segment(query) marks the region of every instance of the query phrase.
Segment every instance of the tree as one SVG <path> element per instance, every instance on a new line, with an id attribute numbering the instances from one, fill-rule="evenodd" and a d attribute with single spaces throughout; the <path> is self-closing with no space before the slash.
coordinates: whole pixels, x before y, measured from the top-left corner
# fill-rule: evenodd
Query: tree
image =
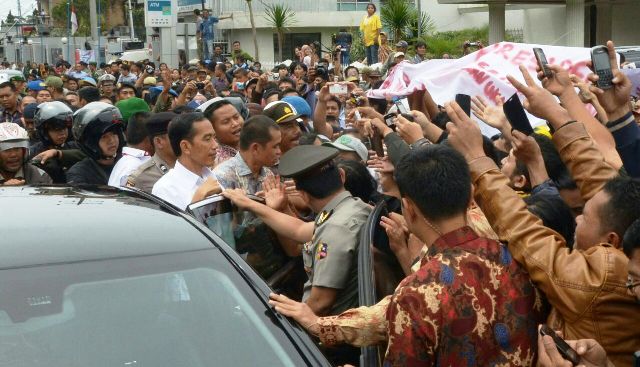
<path id="1" fill-rule="evenodd" d="M 276 4 L 269 4 L 265 6 L 265 17 L 275 29 L 277 34 L 278 50 L 278 61 L 283 62 L 283 43 L 285 31 L 288 31 L 288 28 L 297 22 L 295 18 L 296 14 L 288 5 Z"/>
<path id="2" fill-rule="evenodd" d="M 394 41 L 398 41 L 403 39 L 407 36 L 410 26 L 414 21 L 417 12 L 413 6 L 406 0 L 387 0 L 381 10 L 381 19 L 383 26 L 389 30 L 393 36 Z"/>
<path id="3" fill-rule="evenodd" d="M 12 24 L 16 21 L 16 17 L 12 14 L 11 10 L 10 10 L 6 18 L 6 23 L 9 25 L 14 25 Z"/>
<path id="4" fill-rule="evenodd" d="M 91 0 L 73 0 L 73 4 L 75 9 L 78 22 L 78 30 L 75 36 L 89 36 L 91 33 L 89 2 Z M 54 22 L 55 26 L 66 30 L 68 26 L 68 16 L 67 1 L 62 1 L 51 10 L 51 15 Z M 98 0 L 103 11 L 102 14 L 97 14 L 101 19 L 102 29 L 107 29 L 106 25 L 115 18 L 111 11 L 106 11 L 104 10 L 114 6 L 113 1 L 110 2 L 106 0 Z"/>
<path id="5" fill-rule="evenodd" d="M 252 31 L 255 55 L 255 60 L 258 61 L 260 60 L 259 55 L 258 45 L 254 17 L 252 5 L 252 0 L 246 0 L 248 6 Z"/>

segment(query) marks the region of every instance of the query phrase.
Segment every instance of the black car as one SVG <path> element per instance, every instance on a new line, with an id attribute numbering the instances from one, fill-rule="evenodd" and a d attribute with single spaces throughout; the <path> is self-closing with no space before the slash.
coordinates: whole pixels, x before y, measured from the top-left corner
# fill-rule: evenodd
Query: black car
<path id="1" fill-rule="evenodd" d="M 155 366 L 329 366 L 328 362 L 305 332 L 271 309 L 267 302 L 270 288 L 224 241 L 192 217 L 150 196 L 133 191 L 103 188 L 39 187 L 0 187 L 1 236 L 0 241 L 0 366 Z"/>

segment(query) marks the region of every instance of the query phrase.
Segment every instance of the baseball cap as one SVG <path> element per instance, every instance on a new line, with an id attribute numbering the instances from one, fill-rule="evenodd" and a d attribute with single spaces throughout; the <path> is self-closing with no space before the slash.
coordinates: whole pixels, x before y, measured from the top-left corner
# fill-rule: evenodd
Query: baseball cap
<path id="1" fill-rule="evenodd" d="M 88 85 L 91 86 L 97 86 L 95 79 L 91 78 L 93 77 L 86 76 L 84 77 L 82 77 L 79 81 L 79 85 L 80 87 Z"/>
<path id="2" fill-rule="evenodd" d="M 403 56 L 405 55 L 404 52 L 397 52 L 394 54 L 394 58 L 401 57 L 399 56 Z"/>
<path id="3" fill-rule="evenodd" d="M 48 87 L 58 88 L 62 88 L 63 84 L 63 82 L 61 78 L 56 76 L 48 76 L 45 81 L 45 85 Z"/>
<path id="4" fill-rule="evenodd" d="M 25 106 L 23 112 L 23 117 L 28 120 L 33 120 L 35 116 L 38 105 L 37 103 L 30 103 Z"/>
<path id="5" fill-rule="evenodd" d="M 408 43 L 406 41 L 402 40 L 400 41 L 396 44 L 396 47 L 399 47 L 408 48 Z"/>
<path id="6" fill-rule="evenodd" d="M 146 77 L 143 81 L 143 85 L 148 86 L 155 86 L 157 82 L 157 79 L 154 77 Z"/>
<path id="7" fill-rule="evenodd" d="M 312 113 L 309 103 L 303 98 L 298 96 L 287 96 L 283 98 L 282 97 L 282 101 L 289 103 L 295 110 L 300 116 L 304 116 L 311 117 Z"/>
<path id="8" fill-rule="evenodd" d="M 366 161 L 368 158 L 368 150 L 364 144 L 360 140 L 349 135 L 342 135 L 337 139 L 333 142 L 326 142 L 321 145 L 327 146 L 331 146 L 341 151 L 347 151 L 354 152 L 360 157 L 362 161 Z"/>
<path id="9" fill-rule="evenodd" d="M 263 114 L 264 115 L 271 118 L 278 124 L 294 121 L 301 122 L 300 116 L 292 105 L 286 102 L 282 101 L 275 101 L 268 104 L 264 107 Z"/>
<path id="10" fill-rule="evenodd" d="M 27 89 L 34 91 L 39 91 L 45 89 L 46 87 L 45 83 L 41 80 L 35 80 L 28 83 L 27 84 Z"/>

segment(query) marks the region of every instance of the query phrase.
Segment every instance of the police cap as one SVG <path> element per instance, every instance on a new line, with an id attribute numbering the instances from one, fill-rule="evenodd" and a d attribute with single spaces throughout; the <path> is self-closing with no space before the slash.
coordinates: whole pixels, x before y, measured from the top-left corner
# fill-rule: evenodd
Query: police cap
<path id="1" fill-rule="evenodd" d="M 168 125 L 170 121 L 178 115 L 178 114 L 171 112 L 162 112 L 153 114 L 147 121 L 146 126 L 150 137 L 166 134 L 168 131 Z"/>
<path id="2" fill-rule="evenodd" d="M 340 153 L 337 149 L 330 147 L 310 145 L 303 145 L 292 148 L 281 157 L 280 163 L 278 168 L 281 176 L 286 177 L 299 177 L 311 172 L 313 170 L 321 167 L 330 161 Z"/>

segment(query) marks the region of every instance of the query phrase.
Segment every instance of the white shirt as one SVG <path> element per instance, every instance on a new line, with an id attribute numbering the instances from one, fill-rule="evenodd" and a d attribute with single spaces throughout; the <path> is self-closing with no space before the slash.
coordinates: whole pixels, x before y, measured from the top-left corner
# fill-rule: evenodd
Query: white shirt
<path id="1" fill-rule="evenodd" d="M 181 164 L 180 161 L 176 161 L 174 168 L 164 175 L 153 185 L 152 194 L 170 203 L 183 210 L 190 204 L 197 189 L 210 177 L 215 178 L 214 174 L 209 168 L 204 167 L 200 176 L 190 171 Z"/>
<path id="2" fill-rule="evenodd" d="M 123 147 L 122 156 L 115 165 L 109 178 L 108 185 L 111 186 L 118 187 L 125 186 L 129 175 L 139 167 L 143 163 L 151 158 L 149 154 L 143 150 L 129 147 Z"/>

